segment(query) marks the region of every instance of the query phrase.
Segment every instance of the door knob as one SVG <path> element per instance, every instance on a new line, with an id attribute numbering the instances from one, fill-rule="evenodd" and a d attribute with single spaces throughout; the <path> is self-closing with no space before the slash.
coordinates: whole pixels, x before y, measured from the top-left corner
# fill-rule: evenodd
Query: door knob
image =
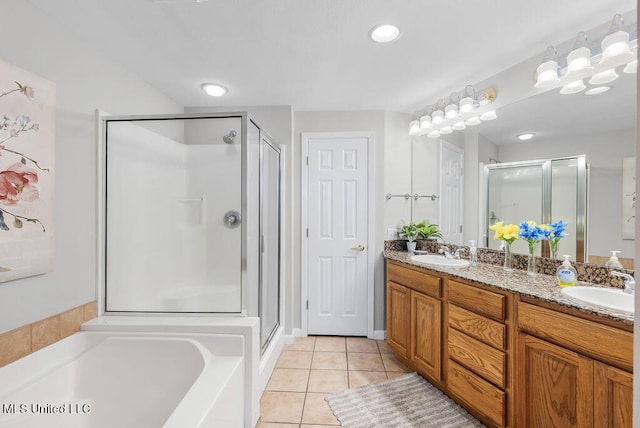
<path id="1" fill-rule="evenodd" d="M 355 251 L 363 251 L 365 250 L 365 246 L 363 245 L 359 245 L 356 247 L 351 247 L 350 250 Z"/>

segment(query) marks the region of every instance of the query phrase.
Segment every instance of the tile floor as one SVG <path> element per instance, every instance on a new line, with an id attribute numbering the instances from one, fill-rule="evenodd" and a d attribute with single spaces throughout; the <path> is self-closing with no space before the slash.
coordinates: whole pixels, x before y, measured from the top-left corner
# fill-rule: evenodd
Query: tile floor
<path id="1" fill-rule="evenodd" d="M 363 338 L 318 336 L 311 336 L 303 338 L 296 338 L 295 343 L 285 346 L 267 386 L 261 401 L 261 417 L 256 428 L 316 428 L 340 425 L 336 419 L 324 399 L 327 393 L 338 392 L 343 390 L 398 377 L 410 371 L 406 366 L 396 359 L 386 342 Z"/>

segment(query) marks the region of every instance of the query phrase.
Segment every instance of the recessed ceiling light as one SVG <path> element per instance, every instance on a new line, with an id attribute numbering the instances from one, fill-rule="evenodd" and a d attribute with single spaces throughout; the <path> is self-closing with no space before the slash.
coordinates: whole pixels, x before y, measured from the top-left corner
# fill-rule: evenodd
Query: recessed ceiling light
<path id="1" fill-rule="evenodd" d="M 209 83 L 205 83 L 201 85 L 202 90 L 206 93 L 211 96 L 218 97 L 223 95 L 227 92 L 227 88 L 223 86 L 217 84 Z"/>
<path id="2" fill-rule="evenodd" d="M 372 28 L 369 33 L 369 37 L 374 41 L 380 43 L 384 43 L 391 42 L 397 39 L 400 35 L 400 30 L 396 26 L 388 24 L 382 24 L 384 25 L 379 25 Z"/>
<path id="3" fill-rule="evenodd" d="M 535 134 L 536 133 L 525 133 L 517 135 L 517 138 L 522 141 L 524 141 L 531 140 Z"/>
<path id="4" fill-rule="evenodd" d="M 604 93 L 610 90 L 612 88 L 609 86 L 597 86 L 599 87 L 594 87 L 584 92 L 585 95 L 596 95 Z"/>

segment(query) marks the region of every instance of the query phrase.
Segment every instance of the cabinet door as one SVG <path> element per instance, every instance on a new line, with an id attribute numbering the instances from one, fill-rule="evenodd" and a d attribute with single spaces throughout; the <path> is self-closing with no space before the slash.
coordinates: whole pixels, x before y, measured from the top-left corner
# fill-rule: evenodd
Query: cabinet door
<path id="1" fill-rule="evenodd" d="M 387 282 L 387 342 L 399 355 L 409 358 L 410 314 L 411 303 L 410 298 L 411 294 L 411 290 L 393 282 Z"/>
<path id="2" fill-rule="evenodd" d="M 518 374 L 517 418 L 520 419 L 517 426 L 528 427 L 569 427 L 586 428 L 593 427 L 593 360 L 576 353 L 528 335 L 521 333 L 519 337 L 518 362 L 517 366 Z"/>
<path id="3" fill-rule="evenodd" d="M 595 362 L 594 403 L 594 422 L 596 427 L 608 428 L 623 428 L 632 426 L 633 401 L 633 375 L 627 372 L 612 367 L 599 362 Z"/>
<path id="4" fill-rule="evenodd" d="M 411 295 L 411 323 L 410 358 L 415 365 L 422 373 L 436 381 L 441 381 L 441 301 L 412 290 Z"/>

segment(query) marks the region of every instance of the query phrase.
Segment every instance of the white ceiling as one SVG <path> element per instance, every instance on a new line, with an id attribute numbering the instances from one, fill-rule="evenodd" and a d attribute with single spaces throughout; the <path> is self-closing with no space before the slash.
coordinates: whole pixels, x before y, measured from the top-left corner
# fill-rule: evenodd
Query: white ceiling
<path id="1" fill-rule="evenodd" d="M 635 0 L 540 0 L 532 1 L 488 0 L 207 0 L 29 0 L 70 31 L 116 62 L 135 73 L 183 106 L 291 105 L 297 110 L 338 110 L 379 109 L 411 112 L 468 84 L 481 81 L 515 64 L 542 53 L 547 44 L 561 42 L 574 37 L 577 31 L 594 27 L 607 21 L 617 12 L 624 13 L 638 6 Z M 379 23 L 394 23 L 402 31 L 401 39 L 383 46 L 368 39 L 368 30 Z M 217 82 L 229 87 L 229 93 L 218 100 L 207 96 L 198 88 L 202 82 Z"/>

